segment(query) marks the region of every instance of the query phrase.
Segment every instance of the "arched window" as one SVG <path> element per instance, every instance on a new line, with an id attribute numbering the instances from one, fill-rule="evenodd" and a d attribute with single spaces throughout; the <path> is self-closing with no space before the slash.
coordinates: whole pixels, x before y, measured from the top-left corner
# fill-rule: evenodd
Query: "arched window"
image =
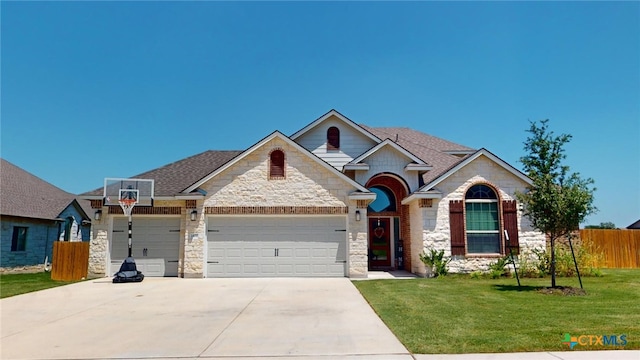
<path id="1" fill-rule="evenodd" d="M 338 128 L 336 127 L 330 127 L 327 131 L 327 150 L 339 150 L 340 148 L 340 132 Z"/>
<path id="2" fill-rule="evenodd" d="M 275 150 L 270 153 L 270 168 L 269 179 L 285 179 L 285 153 L 281 150 Z"/>
<path id="3" fill-rule="evenodd" d="M 483 184 L 475 185 L 468 189 L 465 195 L 465 209 L 467 248 L 467 253 L 501 253 L 500 238 L 500 224 L 498 204 L 498 199 L 494 190 L 490 187 Z"/>
<path id="4" fill-rule="evenodd" d="M 396 211 L 396 200 L 394 194 L 388 188 L 381 186 L 374 186 L 369 189 L 377 195 L 375 200 L 370 204 L 368 208 L 368 212 Z"/>

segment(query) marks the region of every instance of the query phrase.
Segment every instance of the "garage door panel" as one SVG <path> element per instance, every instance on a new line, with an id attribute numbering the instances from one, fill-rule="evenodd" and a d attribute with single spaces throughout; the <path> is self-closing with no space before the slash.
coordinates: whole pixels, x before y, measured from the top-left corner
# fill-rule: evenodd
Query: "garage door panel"
<path id="1" fill-rule="evenodd" d="M 207 273 L 211 276 L 221 276 L 225 273 L 224 270 L 224 266 L 220 264 L 207 264 Z"/>
<path id="2" fill-rule="evenodd" d="M 295 249 L 295 256 L 298 258 L 306 258 L 311 257 L 312 252 L 311 251 L 310 249 L 306 248 L 299 248 Z"/>
<path id="3" fill-rule="evenodd" d="M 296 264 L 295 269 L 296 273 L 298 274 L 305 275 L 309 275 L 313 274 L 312 268 L 310 264 Z"/>
<path id="4" fill-rule="evenodd" d="M 243 250 L 240 248 L 229 248 L 231 249 L 226 249 L 226 257 L 231 258 L 241 258 L 243 255 Z M 221 252 L 224 253 L 224 251 Z"/>
<path id="5" fill-rule="evenodd" d="M 252 269 L 251 274 L 256 274 L 275 275 L 277 274 L 277 266 L 274 264 L 262 264 L 260 265 L 245 265 L 246 268 L 251 269 Z"/>
<path id="6" fill-rule="evenodd" d="M 143 274 L 147 273 L 160 273 L 164 274 L 166 270 L 165 262 L 161 259 L 160 261 L 155 261 L 147 263 L 143 272 Z"/>
<path id="7" fill-rule="evenodd" d="M 211 217 L 209 221 L 207 261 L 211 263 L 216 262 L 215 266 L 209 265 L 207 274 L 211 277 L 233 277 L 288 276 L 345 276 L 346 242 L 346 219 L 342 217 L 275 217 L 253 218 L 229 217 Z"/>

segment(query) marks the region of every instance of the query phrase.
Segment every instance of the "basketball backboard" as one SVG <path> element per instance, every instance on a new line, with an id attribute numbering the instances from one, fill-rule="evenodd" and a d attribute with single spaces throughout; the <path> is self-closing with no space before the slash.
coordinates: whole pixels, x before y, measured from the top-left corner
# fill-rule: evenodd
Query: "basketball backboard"
<path id="1" fill-rule="evenodd" d="M 153 206 L 154 190 L 154 179 L 120 178 L 105 178 L 104 189 L 104 206 L 120 205 L 119 200 L 127 198 L 130 199 L 135 199 L 135 206 Z"/>

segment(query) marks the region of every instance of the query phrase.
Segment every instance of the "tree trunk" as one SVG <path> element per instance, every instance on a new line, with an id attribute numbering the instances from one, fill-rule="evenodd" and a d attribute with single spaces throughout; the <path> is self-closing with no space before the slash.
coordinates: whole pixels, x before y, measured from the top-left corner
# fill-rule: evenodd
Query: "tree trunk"
<path id="1" fill-rule="evenodd" d="M 554 288 L 556 287 L 556 272 L 555 247 L 555 239 L 552 235 L 550 238 L 551 254 L 551 264 L 550 268 L 551 276 L 551 287 Z"/>

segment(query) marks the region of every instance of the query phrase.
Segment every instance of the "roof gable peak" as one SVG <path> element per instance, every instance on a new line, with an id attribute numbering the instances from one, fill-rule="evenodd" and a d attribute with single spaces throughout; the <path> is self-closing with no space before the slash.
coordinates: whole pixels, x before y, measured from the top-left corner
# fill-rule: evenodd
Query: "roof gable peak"
<path id="1" fill-rule="evenodd" d="M 455 164 L 455 165 L 444 171 L 441 174 L 418 190 L 418 192 L 423 192 L 431 190 L 436 186 L 453 174 L 462 168 L 475 160 L 481 156 L 484 156 L 495 163 L 499 165 L 506 170 L 526 183 L 530 185 L 532 184 L 532 180 L 522 172 L 506 162 L 485 148 L 481 148 L 474 153 L 465 157 Z"/>
<path id="2" fill-rule="evenodd" d="M 395 142 L 391 139 L 387 138 L 350 162 L 350 164 L 356 164 L 361 162 L 375 153 L 386 147 L 390 147 L 399 152 L 411 161 L 416 164 L 421 165 L 428 165 L 427 163 L 400 145 Z"/>
<path id="3" fill-rule="evenodd" d="M 328 119 L 334 117 L 340 120 L 348 126 L 352 128 L 366 137 L 372 140 L 377 143 L 381 142 L 382 140 L 350 119 L 343 115 L 335 109 L 332 109 L 326 113 L 303 128 L 290 136 L 290 139 L 294 141 L 310 131 Z"/>
<path id="4" fill-rule="evenodd" d="M 304 155 L 305 155 L 325 168 L 353 186 L 358 190 L 362 192 L 368 193 L 369 191 L 361 185 L 349 178 L 338 170 L 315 155 L 279 131 L 276 130 L 228 162 L 186 189 L 182 193 L 187 194 L 197 189 L 205 183 L 232 166 L 269 142 L 277 138 L 283 141 Z"/>

